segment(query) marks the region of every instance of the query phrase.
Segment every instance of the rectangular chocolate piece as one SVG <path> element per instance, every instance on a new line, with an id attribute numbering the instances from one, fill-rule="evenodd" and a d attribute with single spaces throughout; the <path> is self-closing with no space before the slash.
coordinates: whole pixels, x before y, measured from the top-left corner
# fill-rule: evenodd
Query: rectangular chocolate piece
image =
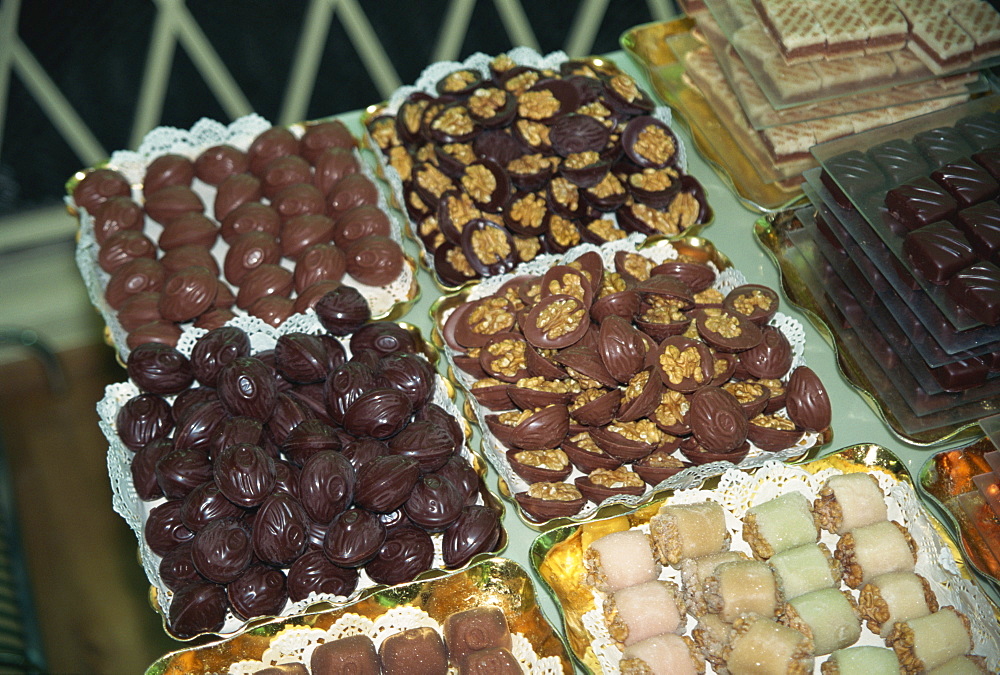
<path id="1" fill-rule="evenodd" d="M 932 283 L 940 285 L 947 283 L 950 278 L 958 272 L 976 261 L 976 256 L 971 245 L 963 233 L 948 221 L 938 221 L 913 230 L 906 235 L 903 244 L 903 251 L 912 265 L 924 278 Z"/>
<path id="2" fill-rule="evenodd" d="M 852 150 L 824 162 L 824 169 L 821 175 L 822 182 L 830 191 L 837 203 L 845 208 L 853 208 L 851 197 L 860 200 L 867 194 L 884 189 L 886 177 L 875 163 L 866 155 L 858 150 Z"/>
<path id="3" fill-rule="evenodd" d="M 913 230 L 940 221 L 946 220 L 957 211 L 957 204 L 954 198 L 928 177 L 921 176 L 886 192 L 885 204 L 890 214 L 909 230 Z"/>
<path id="4" fill-rule="evenodd" d="M 989 262 L 979 262 L 961 270 L 952 277 L 946 287 L 949 296 L 956 304 L 982 323 L 992 326 L 1000 324 L 1000 268 Z"/>
<path id="5" fill-rule="evenodd" d="M 988 148 L 1000 144 L 1000 115 L 994 112 L 970 116 L 958 121 L 954 126 L 969 142 L 974 148 Z"/>
<path id="6" fill-rule="evenodd" d="M 913 145 L 906 140 L 896 139 L 874 146 L 868 151 L 868 155 L 887 177 L 888 185 L 897 185 L 928 172 L 931 168 Z"/>
<path id="7" fill-rule="evenodd" d="M 973 159 L 996 179 L 1000 181 L 1000 147 L 994 147 L 979 151 L 972 155 Z"/>
<path id="8" fill-rule="evenodd" d="M 969 389 L 983 384 L 986 380 L 989 369 L 984 359 L 980 357 L 971 357 L 967 359 L 958 361 L 934 368 L 930 368 L 930 372 L 945 391 L 957 392 Z"/>
<path id="9" fill-rule="evenodd" d="M 950 163 L 931 173 L 931 178 L 951 194 L 958 203 L 960 209 L 988 200 L 996 198 L 1000 190 L 1000 184 L 984 169 L 969 158 L 963 158 Z"/>
<path id="10" fill-rule="evenodd" d="M 955 218 L 956 225 L 963 231 L 979 257 L 994 262 L 1000 262 L 1000 205 L 995 201 L 988 201 L 960 210 Z"/>
<path id="11" fill-rule="evenodd" d="M 921 132 L 915 135 L 912 140 L 913 144 L 927 159 L 933 169 L 966 156 L 975 151 L 961 134 L 953 127 L 939 127 Z"/>

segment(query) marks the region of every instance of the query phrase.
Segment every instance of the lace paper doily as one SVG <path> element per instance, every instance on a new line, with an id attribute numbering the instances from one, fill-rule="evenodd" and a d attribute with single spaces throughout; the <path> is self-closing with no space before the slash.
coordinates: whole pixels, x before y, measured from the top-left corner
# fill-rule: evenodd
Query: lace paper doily
<path id="1" fill-rule="evenodd" d="M 650 247 L 639 249 L 646 237 L 632 233 L 627 238 L 598 247 L 590 244 L 584 244 L 563 255 L 543 255 L 519 267 L 515 273 L 485 279 L 469 290 L 468 300 L 475 300 L 492 294 L 515 275 L 541 275 L 553 265 L 570 262 L 592 250 L 602 256 L 606 269 L 614 269 L 614 256 L 619 251 L 640 252 L 658 263 L 677 258 L 678 252 L 670 242 L 662 241 Z M 474 411 L 477 424 L 481 433 L 483 453 L 510 487 L 511 494 L 526 491 L 529 483 L 514 472 L 506 457 L 507 448 L 490 432 L 484 417 L 491 412 L 479 404 L 470 392 L 476 379 L 454 364 L 455 351 L 445 343 L 443 351 L 450 372 L 464 390 L 468 402 Z M 715 462 L 686 468 L 663 481 L 640 496 L 624 495 L 612 497 L 597 505 L 589 502 L 572 520 L 585 520 L 593 517 L 599 508 L 614 504 L 636 506 L 647 500 L 652 493 L 667 489 L 681 490 L 700 485 L 708 478 L 722 474 L 734 465 L 730 462 Z M 778 452 L 765 452 L 751 443 L 749 454 L 736 466 L 741 469 L 754 469 L 773 459 L 786 460 L 802 456 L 820 440 L 820 434 L 809 432 L 795 446 Z M 793 358 L 790 370 L 804 363 L 805 332 L 802 325 L 796 319 L 778 312 L 769 323 L 784 334 L 792 346 Z M 733 289 L 748 282 L 743 274 L 732 266 L 723 270 L 716 269 L 717 277 L 713 286 L 724 295 Z M 565 482 L 571 483 L 575 478 L 586 475 L 575 467 Z M 453 309 L 442 314 L 439 326 L 449 317 Z M 683 459 L 679 452 L 674 452 L 676 457 Z"/>
<path id="2" fill-rule="evenodd" d="M 312 653 L 320 644 L 342 638 L 357 635 L 367 635 L 378 649 L 385 638 L 405 630 L 422 627 L 432 628 L 443 636 L 444 632 L 441 624 L 421 609 L 407 606 L 402 606 L 389 609 L 375 620 L 355 614 L 345 613 L 327 630 L 298 626 L 290 626 L 275 635 L 259 661 L 241 661 L 230 665 L 228 675 L 249 675 L 267 667 L 296 662 L 305 664 L 308 670 Z M 563 673 L 562 665 L 557 657 L 539 657 L 529 639 L 520 633 L 512 633 L 512 653 L 527 675 L 557 675 Z M 455 675 L 460 671 L 453 666 L 448 671 L 449 675 Z"/>
<path id="3" fill-rule="evenodd" d="M 987 658 L 989 672 L 1000 672 L 1000 641 L 994 612 L 988 599 L 974 582 L 962 577 L 952 552 L 931 521 L 912 486 L 882 471 L 869 472 L 876 477 L 886 497 L 888 518 L 906 526 L 918 546 L 918 556 L 915 572 L 928 580 L 940 606 L 952 605 L 970 619 L 975 653 Z M 677 491 L 663 501 L 668 505 L 717 501 L 726 509 L 726 523 L 732 538 L 731 549 L 750 554 L 750 548 L 742 538 L 741 519 L 749 508 L 791 491 L 801 492 L 813 503 L 827 477 L 841 472 L 830 467 L 813 474 L 803 469 L 771 460 L 752 473 L 729 469 L 722 474 L 715 490 L 690 489 Z M 595 609 L 585 612 L 582 620 L 604 675 L 618 675 L 621 650 L 609 633 L 603 618 L 604 594 L 593 590 Z M 886 646 L 882 639 L 863 625 L 858 645 Z M 683 587 L 679 570 L 663 565 L 660 577 Z M 840 536 L 821 530 L 820 541 L 834 551 Z M 685 634 L 689 634 L 698 621 L 688 614 Z M 817 657 L 814 672 L 818 674 L 825 657 Z M 842 585 L 856 600 L 860 592 Z M 707 673 L 715 673 L 711 664 L 707 664 Z M 649 532 L 648 523 L 637 528 Z"/>
<path id="4" fill-rule="evenodd" d="M 151 509 L 164 502 L 163 498 L 148 502 L 141 500 L 135 490 L 131 476 L 130 465 L 133 454 L 121 441 L 116 430 L 116 418 L 123 405 L 141 391 L 130 381 L 106 386 L 104 397 L 96 404 L 100 427 L 108 443 L 107 462 L 112 491 L 112 505 L 114 510 L 124 518 L 138 540 L 140 559 L 147 578 L 155 589 L 160 612 L 167 617 L 171 598 L 173 594 L 162 581 L 159 572 L 160 557 L 151 550 L 144 537 L 143 528 Z M 326 333 L 313 312 L 275 328 L 252 316 L 238 317 L 230 323 L 244 330 L 250 338 L 252 352 L 271 349 L 280 335 L 297 331 L 313 334 Z M 357 588 L 350 598 L 313 593 L 307 598 L 297 602 L 289 602 L 279 616 L 287 616 L 305 611 L 309 607 L 321 602 L 338 605 L 358 596 L 360 592 L 375 585 L 362 569 Z M 448 395 L 448 385 L 440 375 L 436 375 L 437 381 L 431 400 L 457 419 L 463 419 L 453 400 Z M 206 331 L 192 328 L 177 347 L 182 353 L 189 357 L 198 335 Z M 229 611 L 225 624 L 218 634 L 231 634 L 243 628 L 247 624 Z M 433 568 L 443 568 L 442 534 L 431 534 L 435 548 Z M 472 456 L 468 447 L 463 444 L 462 451 L 464 457 L 471 460 Z M 350 357 L 349 339 L 339 339 Z M 477 503 L 482 503 L 482 495 L 477 495 Z M 174 397 L 166 397 L 169 402 Z"/>
<path id="5" fill-rule="evenodd" d="M 142 182 L 149 164 L 159 156 L 169 153 L 181 155 L 193 160 L 204 150 L 215 145 L 227 144 L 245 151 L 257 135 L 273 125 L 264 118 L 253 113 L 226 125 L 207 119 L 199 120 L 189 131 L 170 127 L 158 127 L 148 132 L 137 151 L 115 151 L 105 166 L 120 171 L 132 185 L 132 198 L 139 204 L 143 203 Z M 93 215 L 77 207 L 71 194 L 65 197 L 66 205 L 77 211 L 80 226 L 75 255 L 76 264 L 84 280 L 91 303 L 98 309 L 123 360 L 128 356 L 127 333 L 118 320 L 117 313 L 105 300 L 104 291 L 110 277 L 98 264 L 99 246 L 95 238 Z M 401 276 L 387 287 L 367 286 L 345 274 L 345 282 L 357 288 L 368 300 L 374 318 L 383 318 L 389 315 L 397 304 L 415 298 L 415 270 L 411 264 L 404 264 Z M 390 206 L 381 180 L 376 179 L 377 170 L 370 153 L 355 149 L 354 153 L 363 174 L 379 187 L 379 208 L 387 214 L 390 224 L 390 238 L 403 245 L 403 222 L 398 211 Z M 216 188 L 195 178 L 192 187 L 207 208 L 214 204 Z M 155 243 L 164 227 L 147 217 L 143 232 Z M 221 268 L 229 246 L 220 237 L 211 251 Z M 298 136 L 305 132 L 305 125 L 297 124 L 288 128 Z M 280 264 L 290 270 L 294 269 L 294 262 L 283 257 Z M 233 310 L 238 316 L 247 314 L 234 306 Z"/>
<path id="6" fill-rule="evenodd" d="M 477 71 L 485 77 L 490 77 L 490 63 L 495 57 L 477 52 L 461 62 L 443 61 L 428 65 L 414 84 L 401 87 L 392 94 L 384 109 L 388 114 L 395 114 L 401 105 L 412 93 L 421 92 L 437 96 L 436 85 L 442 78 L 458 69 L 471 69 Z M 562 50 L 543 55 L 527 47 L 518 47 L 506 53 L 515 64 L 546 70 L 558 70 L 560 65 L 570 59 Z M 383 154 L 376 151 L 375 155 L 381 173 L 393 192 L 397 204 L 405 204 L 402 179 Z M 672 122 L 672 110 L 666 106 L 656 106 L 650 115 L 670 126 Z M 423 242 L 416 238 L 421 251 L 423 262 L 429 269 L 432 276 L 436 279 L 433 255 L 428 252 Z M 687 171 L 686 148 L 682 139 L 677 138 L 678 167 L 683 171 Z M 615 212 L 607 212 L 601 217 L 613 221 L 617 228 L 618 222 Z M 365 136 L 368 147 L 379 148 L 366 129 Z M 523 262 L 517 269 L 525 269 Z"/>

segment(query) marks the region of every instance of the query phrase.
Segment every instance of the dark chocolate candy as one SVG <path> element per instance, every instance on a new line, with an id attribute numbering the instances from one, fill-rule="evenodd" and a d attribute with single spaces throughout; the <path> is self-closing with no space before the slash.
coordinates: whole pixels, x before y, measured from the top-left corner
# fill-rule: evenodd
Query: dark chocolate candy
<path id="1" fill-rule="evenodd" d="M 275 492 L 265 499 L 254 516 L 251 536 L 254 553 L 264 563 L 280 567 L 290 565 L 305 551 L 308 541 L 306 526 L 307 519 L 305 511 L 300 503 L 292 495 L 282 492 Z"/>
<path id="2" fill-rule="evenodd" d="M 903 251 L 912 265 L 925 279 L 935 284 L 946 284 L 948 279 L 961 269 L 975 262 L 976 256 L 970 244 L 963 233 L 949 222 L 940 220 L 908 232 L 903 243 Z"/>
<path id="3" fill-rule="evenodd" d="M 329 361 L 326 342 L 318 336 L 298 332 L 281 334 L 275 344 L 275 361 L 278 372 L 287 379 L 296 383 L 308 383 L 324 381 L 329 373 L 331 365 Z"/>
<path id="4" fill-rule="evenodd" d="M 349 460 L 338 451 L 326 450 L 312 454 L 303 465 L 299 478 L 299 499 L 308 516 L 318 522 L 326 524 L 348 507 L 354 498 L 356 478 L 354 469 Z"/>
<path id="5" fill-rule="evenodd" d="M 215 387 L 218 377 L 222 368 L 237 358 L 249 356 L 250 350 L 249 336 L 240 328 L 227 326 L 211 330 L 197 340 L 191 352 L 191 366 L 195 376 L 202 385 Z"/>
<path id="6" fill-rule="evenodd" d="M 183 498 L 180 514 L 181 519 L 185 526 L 193 532 L 198 532 L 210 523 L 221 518 L 237 518 L 243 512 L 241 508 L 227 499 L 221 492 L 213 480 L 209 480 L 196 487 Z"/>
<path id="7" fill-rule="evenodd" d="M 981 259 L 995 262 L 1000 261 L 998 254 L 1000 250 L 1000 203 L 991 200 L 960 210 L 953 221 L 963 231 L 974 250 Z"/>
<path id="8" fill-rule="evenodd" d="M 289 597 L 294 603 L 304 599 L 312 592 L 346 597 L 351 595 L 357 587 L 359 576 L 358 570 L 337 566 L 330 562 L 320 549 L 310 549 L 296 560 L 290 567 L 287 574 L 287 585 Z"/>
<path id="9" fill-rule="evenodd" d="M 175 592 L 171 600 L 168 612 L 168 623 L 170 632 L 177 637 L 184 639 L 220 630 L 224 626 L 228 607 L 228 602 L 224 586 L 207 582 L 196 582 L 187 585 Z"/>
<path id="10" fill-rule="evenodd" d="M 213 463 L 212 475 L 220 491 L 233 503 L 244 508 L 252 508 L 260 505 L 272 494 L 277 478 L 273 460 L 260 446 L 247 443 L 241 443 L 228 446 L 220 450 Z"/>
<path id="11" fill-rule="evenodd" d="M 434 557 L 434 545 L 429 533 L 414 527 L 400 527 L 389 532 L 382 546 L 374 558 L 365 565 L 365 571 L 374 582 L 389 585 L 393 585 L 411 581 L 419 574 L 431 568 Z"/>
<path id="12" fill-rule="evenodd" d="M 381 439 L 388 438 L 396 434 L 406 425 L 414 409 L 408 396 L 397 389 L 379 387 L 364 393 L 353 402 L 344 414 L 343 423 L 344 429 L 356 436 L 369 436 Z"/>
<path id="13" fill-rule="evenodd" d="M 689 410 L 686 416 L 686 420 L 699 444 L 707 451 L 723 453 L 735 451 L 746 441 L 748 421 L 737 399 L 730 393 L 722 388 L 709 386 L 698 390 L 691 397 Z"/>
<path id="14" fill-rule="evenodd" d="M 143 179 L 143 192 L 147 197 L 163 188 L 175 185 L 190 186 L 195 176 L 195 170 L 194 163 L 186 157 L 172 153 L 166 153 L 156 157 L 147 167 Z"/>
<path id="15" fill-rule="evenodd" d="M 1000 184 L 988 172 L 975 162 L 968 158 L 961 158 L 931 173 L 931 177 L 954 197 L 960 209 L 986 200 L 995 198 L 1000 192 Z"/>
<path id="16" fill-rule="evenodd" d="M 1000 324 L 1000 269 L 992 262 L 978 262 L 959 271 L 951 278 L 946 287 L 949 297 L 976 319 L 990 326 Z"/>
<path id="17" fill-rule="evenodd" d="M 127 448 L 135 452 L 150 442 L 168 436 L 174 425 L 170 404 L 161 396 L 154 394 L 140 394 L 129 399 L 120 409 L 116 417 L 116 429 L 120 438 Z"/>
<path id="18" fill-rule="evenodd" d="M 144 538 L 153 553 L 162 556 L 178 545 L 193 540 L 195 534 L 184 525 L 180 516 L 182 501 L 178 499 L 173 499 L 164 502 L 152 508 L 144 524 Z"/>
<path id="19" fill-rule="evenodd" d="M 252 417 L 266 423 L 273 412 L 277 402 L 277 388 L 271 368 L 258 358 L 247 356 L 240 356 L 232 360 L 220 369 L 217 381 L 220 401 L 232 415 Z"/>
<path id="20" fill-rule="evenodd" d="M 114 197 L 131 197 L 131 188 L 126 178 L 116 170 L 105 168 L 90 170 L 74 187 L 72 195 L 77 206 L 93 214 L 100 205 Z"/>
<path id="21" fill-rule="evenodd" d="M 158 567 L 160 578 L 169 589 L 176 591 L 191 583 L 205 580 L 195 568 L 191 555 L 191 542 L 187 542 L 177 546 L 163 556 Z"/>
<path id="22" fill-rule="evenodd" d="M 453 613 L 446 618 L 444 627 L 445 637 L 451 657 L 456 664 L 462 665 L 471 654 L 484 650 L 497 648 L 512 649 L 512 638 L 506 616 L 499 607 L 485 605 Z"/>
<path id="23" fill-rule="evenodd" d="M 858 150 L 852 150 L 824 161 L 820 180 L 830 191 L 837 203 L 843 208 L 853 208 L 852 198 L 859 202 L 867 195 L 880 189 L 885 185 L 886 177 L 875 162 L 867 155 Z"/>
<path id="24" fill-rule="evenodd" d="M 931 168 L 913 144 L 902 139 L 895 139 L 878 145 L 868 150 L 868 155 L 872 160 L 886 176 L 888 186 L 895 186 L 927 173 Z"/>
<path id="25" fill-rule="evenodd" d="M 464 507 L 459 518 L 446 529 L 442 542 L 443 561 L 446 567 L 453 569 L 464 565 L 476 555 L 493 551 L 499 542 L 501 534 L 500 513 L 489 506 L 472 504 Z"/>
<path id="26" fill-rule="evenodd" d="M 885 205 L 891 215 L 899 221 L 906 229 L 911 230 L 942 220 L 948 219 L 957 210 L 957 201 L 929 177 L 920 177 L 887 192 L 885 198 Z"/>
<path id="27" fill-rule="evenodd" d="M 430 532 L 442 531 L 458 519 L 466 502 L 463 493 L 445 478 L 432 474 L 421 476 L 402 508 L 410 520 L 420 527 Z"/>
<path id="28" fill-rule="evenodd" d="M 448 651 L 440 634 L 435 629 L 425 626 L 403 630 L 388 636 L 381 644 L 379 651 L 383 675 L 433 675 L 448 672 Z"/>
<path id="29" fill-rule="evenodd" d="M 418 462 L 407 456 L 386 454 L 374 457 L 359 467 L 355 487 L 354 499 L 357 505 L 369 510 L 380 513 L 392 512 L 404 504 L 421 474 Z"/>
<path id="30" fill-rule="evenodd" d="M 118 267 L 112 274 L 106 286 L 104 294 L 105 298 L 112 309 L 119 309 L 130 296 L 145 292 L 157 292 L 161 290 L 166 273 L 163 264 L 158 261 L 143 257 L 131 260 Z"/>
<path id="31" fill-rule="evenodd" d="M 237 616 L 246 620 L 257 617 L 277 616 L 285 606 L 288 599 L 286 585 L 286 578 L 283 572 L 267 565 L 255 564 L 249 567 L 240 577 L 226 586 L 227 597 L 231 608 Z"/>
<path id="32" fill-rule="evenodd" d="M 329 333 L 336 336 L 348 335 L 358 329 L 371 318 L 371 310 L 363 295 L 353 286 L 341 285 L 322 296 L 314 305 L 314 309 L 320 322 Z"/>
<path id="33" fill-rule="evenodd" d="M 311 660 L 311 669 L 313 673 L 350 673 L 358 675 L 379 675 L 381 671 L 378 655 L 373 642 L 367 635 L 356 635 L 336 640 L 329 641 L 319 645 L 312 653 Z"/>
<path id="34" fill-rule="evenodd" d="M 929 369 L 931 374 L 946 391 L 957 392 L 979 386 L 985 382 L 990 367 L 984 357 L 970 357 Z"/>
<path id="35" fill-rule="evenodd" d="M 956 128 L 950 127 L 940 127 L 916 133 L 912 140 L 913 145 L 926 157 L 932 168 L 946 164 L 971 153 L 974 149 Z"/>
<path id="36" fill-rule="evenodd" d="M 799 366 L 793 370 L 786 387 L 786 406 L 789 418 L 800 427 L 809 431 L 822 432 L 829 427 L 832 413 L 831 404 L 828 393 L 817 375 L 808 366 Z"/>
<path id="37" fill-rule="evenodd" d="M 979 151 L 972 155 L 973 160 L 985 169 L 995 179 L 1000 180 L 1000 147 L 993 147 Z"/>
<path id="38" fill-rule="evenodd" d="M 179 446 L 162 456 L 156 464 L 154 471 L 157 482 L 165 496 L 169 499 L 182 499 L 197 487 L 212 478 L 212 463 L 206 450 L 185 446 Z"/>
<path id="39" fill-rule="evenodd" d="M 984 148 L 993 146 L 1000 142 L 1000 119 L 995 112 L 967 116 L 957 121 L 954 126 L 965 138 L 973 148 Z"/>
<path id="40" fill-rule="evenodd" d="M 150 343 L 131 350 L 126 363 L 126 368 L 129 376 L 141 390 L 151 393 L 165 395 L 176 394 L 189 387 L 195 378 L 190 359 L 175 348 L 155 343 Z"/>
<path id="41" fill-rule="evenodd" d="M 246 153 L 230 145 L 220 144 L 205 149 L 197 156 L 194 162 L 195 176 L 202 181 L 210 185 L 217 186 L 232 175 L 246 172 L 248 168 L 248 161 Z"/>
<path id="42" fill-rule="evenodd" d="M 151 501 L 163 496 L 155 475 L 155 466 L 161 457 L 173 450 L 174 445 L 170 439 L 162 438 L 150 442 L 137 451 L 130 464 L 130 471 L 133 485 L 139 498 L 145 501 Z"/>
<path id="43" fill-rule="evenodd" d="M 351 336 L 349 343 L 351 353 L 357 355 L 364 351 L 374 351 L 379 360 L 389 355 L 397 353 L 415 353 L 419 350 L 417 341 L 412 333 L 402 326 L 396 323 L 388 321 L 376 321 L 360 328 Z"/>
<path id="44" fill-rule="evenodd" d="M 345 567 L 360 567 L 373 558 L 385 541 L 386 533 L 385 526 L 376 514 L 365 509 L 355 507 L 347 510 L 335 517 L 327 529 L 323 544 L 323 552 L 332 563 Z"/>
<path id="45" fill-rule="evenodd" d="M 195 535 L 192 544 L 192 559 L 197 570 L 206 578 L 213 582 L 225 584 L 235 580 L 248 568 L 253 559 L 254 553 L 249 531 L 240 520 L 229 518 L 212 521 Z"/>

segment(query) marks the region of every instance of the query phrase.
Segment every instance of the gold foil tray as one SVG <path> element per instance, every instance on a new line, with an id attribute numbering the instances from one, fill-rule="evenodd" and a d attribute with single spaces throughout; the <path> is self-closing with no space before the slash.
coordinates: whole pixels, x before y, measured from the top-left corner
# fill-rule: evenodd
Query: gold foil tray
<path id="1" fill-rule="evenodd" d="M 827 298 L 824 284 L 817 274 L 822 257 L 809 237 L 802 236 L 803 218 L 812 217 L 812 206 L 794 212 L 787 211 L 758 218 L 754 227 L 755 236 L 771 257 L 780 274 L 782 288 L 790 301 L 804 312 L 810 321 L 834 349 L 839 369 L 847 381 L 858 391 L 869 406 L 894 434 L 904 441 L 920 446 L 935 446 L 948 442 L 972 439 L 981 433 L 972 412 L 960 418 L 954 408 L 927 415 L 917 415 L 901 395 L 893 378 L 883 372 L 882 368 L 836 307 Z"/>
<path id="2" fill-rule="evenodd" d="M 610 533 L 645 525 L 670 495 L 662 499 L 615 517 L 553 529 L 538 536 L 530 547 L 530 564 L 553 598 L 558 608 L 571 651 L 584 672 L 600 675 L 611 675 L 603 669 L 585 622 L 585 615 L 596 607 L 593 593 L 585 581 L 586 573 L 583 563 L 583 554 L 592 541 Z M 902 461 L 889 450 L 876 444 L 861 444 L 845 448 L 819 459 L 812 460 L 787 469 L 813 475 L 830 470 L 843 473 L 861 472 L 883 474 L 890 485 L 898 483 L 913 487 L 912 481 Z M 938 551 L 927 555 L 923 563 L 931 566 L 947 579 L 962 578 L 971 588 L 973 593 L 981 592 L 964 565 L 961 554 L 946 529 L 923 508 L 914 492 L 912 505 L 920 518 L 926 518 L 933 533 L 942 539 L 945 553 L 955 561 L 956 570 L 940 567 Z M 984 652 L 995 661 L 1000 659 L 1000 647 L 996 643 L 995 626 L 990 627 L 998 610 L 984 594 L 973 607 L 955 606 L 961 611 L 976 611 L 986 608 Z M 710 498 L 732 508 L 734 504 L 741 508 L 749 503 L 733 499 L 732 493 L 740 489 L 724 475 L 721 479 L 702 486 L 702 490 L 710 491 Z M 791 476 L 779 474 L 763 479 L 772 486 L 767 494 L 773 494 L 773 484 L 782 485 L 778 491 L 803 490 L 801 479 Z M 870 634 L 866 640 L 872 641 L 878 638 Z M 817 674 L 822 657 L 817 657 Z M 994 632 L 991 644 L 988 634 Z M 911 527 L 923 527 L 919 522 Z M 735 537 L 733 548 L 738 548 Z M 756 472 L 766 471 L 766 466 Z"/>
<path id="3" fill-rule="evenodd" d="M 741 202 L 752 209 L 767 213 L 774 212 L 788 207 L 803 197 L 799 181 L 792 179 L 783 180 L 762 176 L 760 170 L 771 161 L 749 151 L 752 144 L 735 136 L 710 103 L 685 76 L 685 67 L 673 51 L 684 44 L 689 49 L 702 45 L 694 38 L 695 21 L 685 18 L 646 24 L 631 28 L 620 37 L 620 45 L 644 69 L 656 94 L 676 112 L 676 118 L 688 128 L 696 149 L 734 193 Z"/>
<path id="4" fill-rule="evenodd" d="M 537 658 L 556 662 L 564 673 L 572 673 L 572 663 L 563 640 L 544 617 L 538 605 L 532 580 L 526 571 L 515 562 L 504 558 L 489 558 L 459 572 L 429 581 L 414 582 L 387 589 L 372 590 L 350 604 L 335 610 L 315 611 L 270 621 L 229 639 L 173 652 L 160 658 L 145 671 L 147 675 L 212 675 L 230 673 L 230 667 L 243 661 L 260 661 L 277 634 L 298 628 L 327 629 L 342 616 L 349 613 L 376 620 L 392 608 L 407 607 L 422 610 L 443 626 L 446 617 L 456 612 L 480 606 L 496 606 L 503 610 L 512 633 L 520 633 L 529 641 Z M 560 672 L 556 666 L 547 672 Z"/>

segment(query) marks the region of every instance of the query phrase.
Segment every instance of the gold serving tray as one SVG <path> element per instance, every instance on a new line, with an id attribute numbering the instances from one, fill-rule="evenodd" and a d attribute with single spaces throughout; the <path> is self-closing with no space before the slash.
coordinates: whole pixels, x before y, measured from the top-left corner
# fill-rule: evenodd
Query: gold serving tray
<path id="1" fill-rule="evenodd" d="M 335 610 L 315 611 L 271 621 L 253 628 L 233 638 L 173 652 L 159 659 L 145 671 L 146 675 L 210 675 L 228 673 L 232 665 L 244 661 L 259 661 L 275 635 L 288 629 L 303 628 L 327 629 L 339 618 L 348 613 L 356 614 L 374 620 L 396 607 L 411 607 L 422 610 L 443 625 L 446 617 L 456 612 L 480 606 L 496 606 L 504 611 L 511 631 L 527 638 L 539 658 L 554 657 L 561 664 L 563 672 L 572 673 L 572 663 L 563 639 L 546 620 L 537 603 L 532 579 L 525 570 L 513 561 L 502 558 L 490 558 L 461 571 L 434 580 L 414 582 L 387 589 L 372 590 L 350 604 Z"/>
<path id="2" fill-rule="evenodd" d="M 957 422 L 945 411 L 921 418 L 914 414 L 853 331 L 845 328 L 839 311 L 825 300 L 822 285 L 810 261 L 803 256 L 791 238 L 803 225 L 796 212 L 787 211 L 759 218 L 754 225 L 754 235 L 771 257 L 780 274 L 782 289 L 789 301 L 801 309 L 823 337 L 834 349 L 839 370 L 894 435 L 911 444 L 928 447 L 975 438 L 982 433 L 975 420 Z"/>
<path id="3" fill-rule="evenodd" d="M 584 516 L 560 517 L 541 522 L 529 518 L 514 497 L 514 492 L 498 468 L 497 492 L 508 502 L 525 526 L 536 531 L 543 531 L 622 514 L 636 508 L 627 504 L 611 503 L 600 506 L 594 513 Z M 692 236 L 675 239 L 658 236 L 651 236 L 635 249 L 640 252 L 667 241 L 682 255 L 703 262 L 712 262 L 721 272 L 733 266 L 731 260 L 706 238 Z M 430 314 L 433 323 L 430 340 L 439 352 L 447 349 L 442 332 L 446 317 L 449 312 L 469 299 L 473 287 L 469 287 L 441 296 L 431 305 Z M 476 428 L 480 437 L 478 452 L 497 468 L 499 462 L 504 461 L 488 448 L 482 436 L 483 429 L 479 428 L 476 402 L 469 392 L 465 390 L 452 366 L 448 364 L 445 376 L 454 387 L 462 391 L 464 401 L 462 409 L 467 421 Z M 832 426 L 820 434 L 814 445 L 789 461 L 801 461 L 815 456 L 832 443 L 834 432 Z M 641 499 L 643 503 L 658 499 L 668 491 L 648 487 Z"/>
<path id="4" fill-rule="evenodd" d="M 782 180 L 764 179 L 759 170 L 770 162 L 749 151 L 751 145 L 736 138 L 701 92 L 686 79 L 684 66 L 673 51 L 682 45 L 692 48 L 702 45 L 694 36 L 695 22 L 691 18 L 684 18 L 645 24 L 631 28 L 620 37 L 620 45 L 644 69 L 656 94 L 676 112 L 676 118 L 687 127 L 697 150 L 743 204 L 756 211 L 771 213 L 788 207 L 803 198 L 799 180 L 791 179 Z"/>
<path id="5" fill-rule="evenodd" d="M 571 650 L 582 670 L 593 675 L 605 675 L 592 646 L 591 639 L 583 621 L 584 614 L 596 608 L 592 592 L 585 582 L 583 553 L 591 542 L 607 534 L 646 524 L 663 503 L 659 500 L 616 517 L 554 529 L 539 535 L 534 541 L 529 552 L 531 565 L 556 603 Z M 819 459 L 812 460 L 796 465 L 810 474 L 815 474 L 827 469 L 835 469 L 841 472 L 885 473 L 899 482 L 912 486 L 912 481 L 903 462 L 887 449 L 875 444 L 861 444 L 845 448 Z M 928 515 L 931 524 L 943 540 L 963 579 L 972 578 L 965 566 L 960 551 L 948 533 L 936 519 Z M 711 490 L 716 487 L 713 482 L 700 489 Z M 989 604 L 994 614 L 998 611 L 995 605 Z"/>

